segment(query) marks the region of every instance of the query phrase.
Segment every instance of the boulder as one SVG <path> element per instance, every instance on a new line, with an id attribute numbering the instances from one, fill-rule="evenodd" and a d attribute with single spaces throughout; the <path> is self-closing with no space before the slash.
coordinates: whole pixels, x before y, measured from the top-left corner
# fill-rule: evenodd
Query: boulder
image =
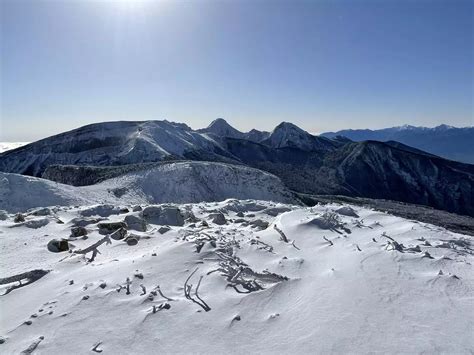
<path id="1" fill-rule="evenodd" d="M 115 214 L 119 214 L 121 210 L 120 208 L 113 205 L 100 205 L 96 206 L 90 207 L 82 211 L 81 210 L 81 215 L 86 217 L 95 216 L 108 217 L 111 215 Z"/>
<path id="2" fill-rule="evenodd" d="M 15 215 L 14 220 L 15 223 L 20 223 L 25 221 L 25 218 L 23 214 L 19 213 Z"/>
<path id="3" fill-rule="evenodd" d="M 137 231 L 144 232 L 147 230 L 147 224 L 145 220 L 137 216 L 133 215 L 127 215 L 124 220 L 124 221 L 127 225 L 129 229 L 132 229 Z"/>
<path id="4" fill-rule="evenodd" d="M 107 234 L 111 234 L 119 229 L 125 229 L 129 226 L 124 222 L 102 222 L 98 224 L 99 229 L 99 233 L 103 235 Z"/>
<path id="5" fill-rule="evenodd" d="M 168 226 L 163 226 L 159 228 L 158 231 L 160 234 L 164 234 L 170 230 L 172 229 Z"/>
<path id="6" fill-rule="evenodd" d="M 269 224 L 269 223 L 260 219 L 258 219 L 256 220 L 250 221 L 249 224 L 253 227 L 254 227 L 258 228 L 262 230 L 268 228 Z"/>
<path id="7" fill-rule="evenodd" d="M 110 233 L 110 238 L 111 238 L 115 240 L 120 240 L 124 239 L 127 235 L 128 234 L 126 229 L 124 228 L 119 228 L 111 234 Z"/>
<path id="8" fill-rule="evenodd" d="M 69 222 L 75 226 L 84 227 L 91 224 L 96 224 L 106 219 L 104 218 L 97 218 L 89 217 L 86 217 L 82 218 L 74 218 Z"/>
<path id="9" fill-rule="evenodd" d="M 223 225 L 227 223 L 225 216 L 221 213 L 212 213 L 208 216 L 210 217 L 212 222 L 218 225 Z"/>
<path id="10" fill-rule="evenodd" d="M 54 252 L 55 253 L 67 251 L 69 250 L 69 244 L 67 240 L 63 239 L 52 239 L 52 240 L 48 242 L 47 247 L 50 252 Z"/>
<path id="11" fill-rule="evenodd" d="M 83 227 L 79 226 L 76 226 L 71 228 L 71 237 L 74 238 L 79 238 L 79 237 L 87 235 L 88 233 L 87 229 Z"/>
<path id="12" fill-rule="evenodd" d="M 36 216 L 44 216 L 51 215 L 52 213 L 50 209 L 46 207 L 45 208 L 41 208 L 33 210 L 30 214 Z"/>
<path id="13" fill-rule="evenodd" d="M 171 206 L 148 206 L 142 210 L 142 215 L 146 222 L 153 224 L 163 225 L 180 226 L 184 226 L 184 220 L 183 216 L 180 211 L 179 208 Z"/>
<path id="14" fill-rule="evenodd" d="M 3 221 L 8 219 L 8 213 L 5 211 L 4 210 L 0 210 L 0 221 Z"/>

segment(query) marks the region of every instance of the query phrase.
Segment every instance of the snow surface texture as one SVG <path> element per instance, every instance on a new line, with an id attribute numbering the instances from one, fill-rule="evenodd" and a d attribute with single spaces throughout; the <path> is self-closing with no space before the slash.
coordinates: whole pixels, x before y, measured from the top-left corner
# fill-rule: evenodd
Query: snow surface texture
<path id="1" fill-rule="evenodd" d="M 156 353 L 471 353 L 474 347 L 473 280 L 473 254 L 472 238 L 430 225 L 355 206 L 327 205 L 310 208 L 251 200 L 227 200 L 219 203 L 155 206 L 117 206 L 61 207 L 37 210 L 23 216 L 26 221 L 15 223 L 13 214 L 0 214 L 0 238 L 2 246 L 0 304 L 2 312 L 0 327 L 1 353 L 16 353 L 36 347 L 36 352 L 45 354 L 102 352 L 106 354 Z M 169 226 L 152 224 L 160 219 L 149 219 L 145 231 L 121 229 L 109 236 L 99 233 L 99 229 L 119 227 L 124 220 L 146 219 L 151 216 L 177 216 L 178 212 L 182 217 L 168 219 Z M 93 262 L 93 247 L 87 254 L 80 254 L 88 247 L 101 241 Z M 48 252 L 48 242 L 52 250 L 66 246 L 72 251 Z M 68 244 L 50 241 L 68 239 Z M 72 228 L 76 237 L 70 237 Z"/>
<path id="2" fill-rule="evenodd" d="M 29 143 L 27 142 L 0 142 L 0 153 L 20 147 L 25 145 Z"/>
<path id="3" fill-rule="evenodd" d="M 0 173 L 0 208 L 12 212 L 22 211 L 34 207 L 60 205 L 84 205 L 98 203 L 122 204 L 127 203 L 152 203 L 175 202 L 179 203 L 209 201 L 221 201 L 228 198 L 253 198 L 290 203 L 296 202 L 295 197 L 276 176 L 251 168 L 220 163 L 200 162 L 179 162 L 158 166 L 150 169 L 126 174 L 91 186 L 77 187 L 56 183 L 48 180 L 15 174 Z"/>

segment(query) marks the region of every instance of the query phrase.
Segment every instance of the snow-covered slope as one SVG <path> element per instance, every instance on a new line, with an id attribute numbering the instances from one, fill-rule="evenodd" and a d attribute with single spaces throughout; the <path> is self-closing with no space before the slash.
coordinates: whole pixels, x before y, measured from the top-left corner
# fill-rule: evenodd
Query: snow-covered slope
<path id="1" fill-rule="evenodd" d="M 166 206 L 132 206 L 103 213 L 104 206 L 43 210 L 27 216 L 25 222 L 15 223 L 12 215 L 4 215 L 0 223 L 1 258 L 0 335 L 2 354 L 13 354 L 29 349 L 42 354 L 102 352 L 106 354 L 207 353 L 285 353 L 289 354 L 314 353 L 433 353 L 470 354 L 474 348 L 473 327 L 474 262 L 472 238 L 429 225 L 358 207 L 331 205 L 306 208 L 269 202 L 228 200 L 224 202 Z M 99 223 L 129 221 L 127 229 L 116 233 L 107 241 L 107 235 L 99 233 Z M 72 252 L 51 252 L 57 245 L 50 240 L 66 238 Z M 87 224 L 85 228 L 86 236 L 70 237 L 72 227 Z M 95 248 L 91 245 L 96 245 L 101 254 L 92 255 Z"/>
<path id="2" fill-rule="evenodd" d="M 277 177 L 268 173 L 252 168 L 221 163 L 197 162 L 176 162 L 125 174 L 91 186 L 77 187 L 62 184 L 43 179 L 14 174 L 0 173 L 0 209 L 11 211 L 18 211 L 34 207 L 60 205 L 80 205 L 96 203 L 146 203 L 219 201 L 229 198 L 254 198 L 284 202 L 296 202 L 295 198 Z"/>
<path id="3" fill-rule="evenodd" d="M 213 155 L 221 155 L 221 159 L 225 158 L 226 154 L 214 140 L 208 136 L 194 131 L 185 124 L 166 121 L 120 121 L 93 124 L 38 141 L 0 155 L 0 171 L 18 173 L 36 176 L 40 176 L 47 166 L 51 164 L 102 165 L 119 165 L 146 162 L 152 162 L 167 159 L 185 158 L 189 154 L 196 159 L 200 157 L 218 159 Z"/>
<path id="4" fill-rule="evenodd" d="M 0 153 L 18 148 L 27 144 L 29 143 L 27 142 L 0 142 Z"/>

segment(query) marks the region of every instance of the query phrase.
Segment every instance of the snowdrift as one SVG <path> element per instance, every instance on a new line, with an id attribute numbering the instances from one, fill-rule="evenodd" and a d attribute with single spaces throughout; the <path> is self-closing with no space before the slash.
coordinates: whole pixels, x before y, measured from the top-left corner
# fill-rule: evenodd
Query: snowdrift
<path id="1" fill-rule="evenodd" d="M 228 200 L 223 202 L 179 205 L 88 206 L 75 208 L 61 207 L 34 211 L 15 223 L 13 214 L 4 214 L 0 221 L 0 239 L 2 246 L 0 289 L 0 347 L 3 354 L 19 353 L 28 349 L 47 354 L 100 352 L 113 354 L 192 353 L 468 353 L 474 348 L 472 296 L 474 291 L 472 238 L 433 226 L 354 206 L 350 210 L 331 205 L 307 208 L 270 202 Z M 325 223 L 308 223 L 316 219 Z M 30 223 L 37 220 L 50 222 Z"/>

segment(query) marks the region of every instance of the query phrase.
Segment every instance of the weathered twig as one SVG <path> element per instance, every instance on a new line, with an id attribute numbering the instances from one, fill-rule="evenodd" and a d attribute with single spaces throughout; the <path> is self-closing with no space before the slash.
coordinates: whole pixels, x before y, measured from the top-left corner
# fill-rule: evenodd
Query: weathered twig
<path id="1" fill-rule="evenodd" d="M 332 246 L 334 245 L 332 241 L 330 240 L 325 236 L 323 236 L 323 239 L 329 243 L 331 247 Z"/>
<path id="2" fill-rule="evenodd" d="M 211 308 L 199 297 L 198 292 L 201 282 L 203 277 L 201 276 L 199 280 L 198 284 L 194 293 L 194 296 L 198 299 L 196 300 L 191 294 L 193 285 L 192 284 L 188 285 L 188 283 L 191 278 L 196 272 L 199 269 L 197 268 L 189 275 L 184 284 L 184 293 L 186 298 L 197 304 L 201 307 L 207 312 L 211 310 Z"/>
<path id="3" fill-rule="evenodd" d="M 98 349 L 98 348 L 102 343 L 102 341 L 99 341 L 99 342 L 95 344 L 91 350 L 92 351 L 99 353 L 100 353 L 104 350 L 101 349 Z"/>
<path id="4" fill-rule="evenodd" d="M 288 239 L 282 230 L 277 227 L 275 223 L 274 228 L 280 235 L 281 236 L 281 240 L 285 242 L 285 243 L 289 243 Z"/>
<path id="5" fill-rule="evenodd" d="M 295 245 L 295 241 L 293 239 L 292 244 L 292 245 L 295 249 L 300 250 L 302 250 L 300 248 Z"/>

